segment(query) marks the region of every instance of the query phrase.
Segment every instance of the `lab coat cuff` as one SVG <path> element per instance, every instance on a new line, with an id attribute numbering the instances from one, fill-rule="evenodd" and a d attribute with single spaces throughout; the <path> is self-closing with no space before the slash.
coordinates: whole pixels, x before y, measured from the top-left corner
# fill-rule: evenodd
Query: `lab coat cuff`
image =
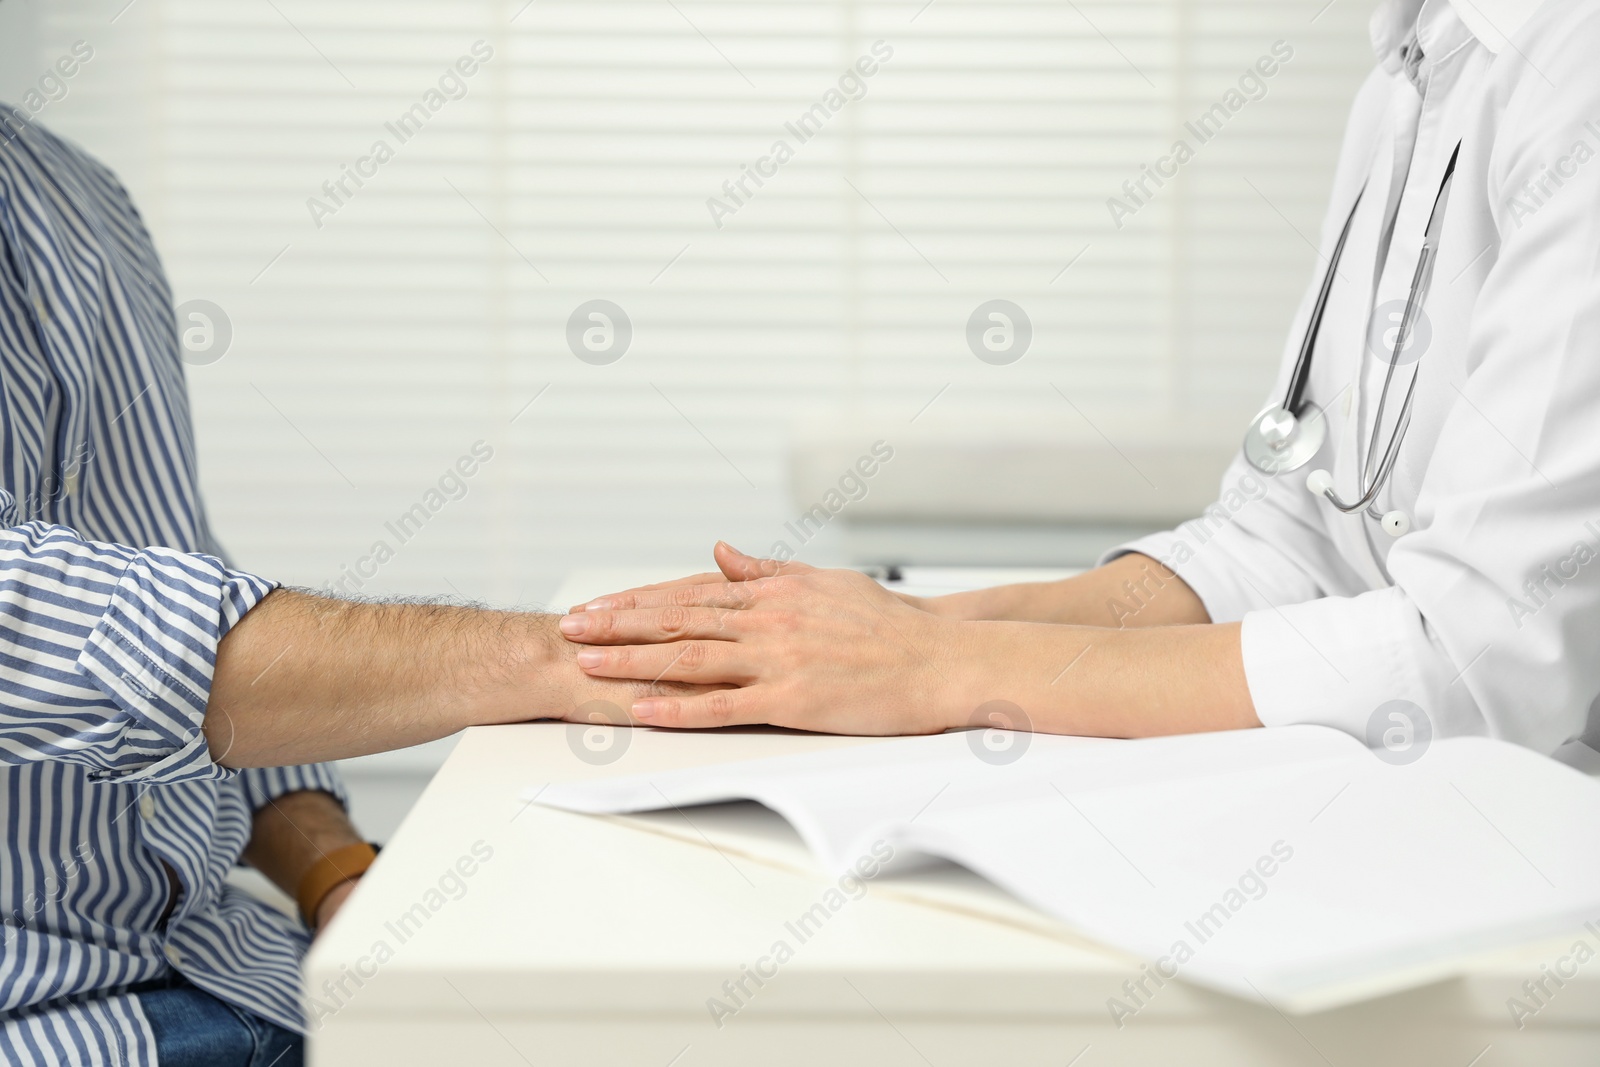
<path id="1" fill-rule="evenodd" d="M 1395 711 L 1402 712 L 1417 730 L 1428 729 L 1428 737 L 1444 709 L 1439 706 L 1447 680 L 1433 677 L 1431 649 L 1414 609 L 1401 591 L 1392 587 L 1351 598 L 1326 598 L 1246 613 L 1242 620 L 1241 645 L 1244 671 L 1257 716 L 1265 726 L 1316 724 L 1340 729 L 1369 744 L 1382 739 Z"/>

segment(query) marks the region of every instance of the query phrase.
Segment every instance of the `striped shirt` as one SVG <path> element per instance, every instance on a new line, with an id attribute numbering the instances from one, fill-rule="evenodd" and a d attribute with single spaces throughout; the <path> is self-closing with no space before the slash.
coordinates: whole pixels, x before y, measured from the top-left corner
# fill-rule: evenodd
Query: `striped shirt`
<path id="1" fill-rule="evenodd" d="M 219 640 L 274 584 L 226 565 L 210 533 L 197 485 L 195 452 L 173 305 L 163 271 L 142 221 L 114 175 L 80 150 L 0 106 L 0 808 L 7 829 L 0 858 L 0 1063 L 145 1064 L 156 1062 L 152 1032 L 130 986 L 177 971 L 212 994 L 286 1027 L 303 1029 L 299 969 L 308 938 L 298 923 L 224 882 L 250 837 L 252 813 L 278 795 L 307 788 L 344 795 L 334 770 L 323 765 L 234 772 L 212 763 L 201 730 Z M 168 921 L 168 867 L 182 890 Z"/>

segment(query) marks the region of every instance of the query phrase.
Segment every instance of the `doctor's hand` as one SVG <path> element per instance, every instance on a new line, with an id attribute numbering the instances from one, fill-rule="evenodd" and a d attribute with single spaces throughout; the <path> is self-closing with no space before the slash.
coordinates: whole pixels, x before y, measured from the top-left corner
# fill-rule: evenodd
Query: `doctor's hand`
<path id="1" fill-rule="evenodd" d="M 919 597 L 890 589 L 888 594 L 916 609 L 953 621 L 1015 621 L 1118 628 L 1210 622 L 1202 601 L 1172 569 L 1141 553 L 1129 553 L 1101 566 L 1061 580 L 1002 585 L 930 597 Z M 721 570 L 640 587 L 595 599 L 591 604 L 614 601 L 630 595 L 787 575 L 806 575 L 823 573 L 808 564 L 750 557 L 720 541 L 713 552 Z M 1130 589 L 1143 604 L 1134 612 L 1124 606 Z M 582 612 L 589 605 L 574 605 L 571 612 Z"/>
<path id="2" fill-rule="evenodd" d="M 620 597 L 692 586 L 716 585 L 734 582 L 748 582 L 771 577 L 820 573 L 819 568 L 799 562 L 787 562 L 750 556 L 741 552 L 724 542 L 719 541 L 712 551 L 720 570 L 695 574 L 663 582 L 639 586 L 617 593 L 612 593 L 583 604 L 570 606 L 569 612 L 582 612 L 592 605 L 615 601 Z M 936 610 L 937 603 L 945 598 L 921 598 L 890 590 L 890 594 L 902 602 L 923 610 Z"/>
<path id="3" fill-rule="evenodd" d="M 669 728 L 764 723 L 816 731 L 883 735 L 937 732 L 966 721 L 942 708 L 950 688 L 945 677 L 954 659 L 955 630 L 949 622 L 917 609 L 861 573 L 756 559 L 719 543 L 715 553 L 721 572 L 599 598 L 560 620 L 560 630 L 571 641 L 589 646 L 578 653 L 578 665 L 592 677 L 736 686 L 692 696 L 651 696 L 634 701 L 630 712 L 640 722 Z"/>

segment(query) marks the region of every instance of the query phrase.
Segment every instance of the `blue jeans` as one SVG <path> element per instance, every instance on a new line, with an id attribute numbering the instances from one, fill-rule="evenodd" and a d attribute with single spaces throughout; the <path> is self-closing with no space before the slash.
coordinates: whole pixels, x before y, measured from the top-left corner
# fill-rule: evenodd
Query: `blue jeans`
<path id="1" fill-rule="evenodd" d="M 303 1067 L 303 1040 L 302 1036 L 216 998 L 179 976 L 144 984 L 135 990 L 155 1037 L 159 1063 L 164 1067 Z"/>

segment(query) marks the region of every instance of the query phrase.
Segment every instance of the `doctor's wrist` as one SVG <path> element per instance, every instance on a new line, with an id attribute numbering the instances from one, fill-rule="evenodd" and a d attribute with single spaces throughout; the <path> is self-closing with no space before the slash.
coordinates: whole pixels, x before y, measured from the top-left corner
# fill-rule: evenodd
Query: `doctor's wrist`
<path id="1" fill-rule="evenodd" d="M 1020 586 L 1001 586 L 960 592 L 941 596 L 920 598 L 901 596 L 919 609 L 944 619 L 967 622 L 998 619 L 1010 617 L 1007 613 L 1014 608 Z"/>
<path id="2" fill-rule="evenodd" d="M 968 594 L 958 594 L 929 597 L 920 597 L 902 593 L 894 593 L 896 597 L 916 609 L 938 617 L 953 620 L 960 620 L 977 617 L 967 614 L 962 598 Z"/>

